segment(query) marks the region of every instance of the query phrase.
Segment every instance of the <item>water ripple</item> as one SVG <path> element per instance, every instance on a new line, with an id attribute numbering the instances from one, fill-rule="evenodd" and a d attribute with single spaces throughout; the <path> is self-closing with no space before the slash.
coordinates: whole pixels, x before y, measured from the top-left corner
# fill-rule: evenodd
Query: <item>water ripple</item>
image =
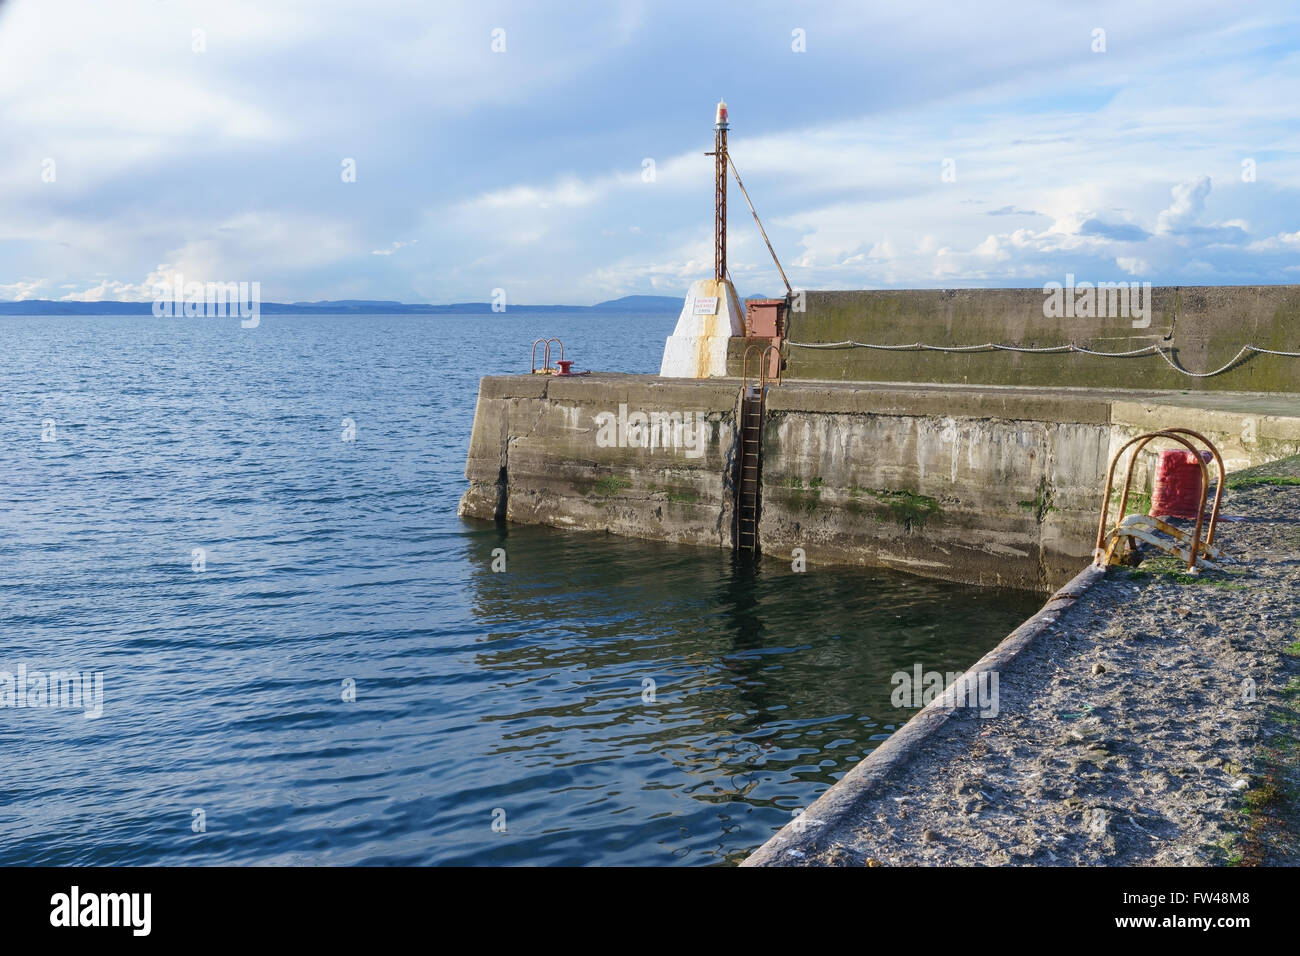
<path id="1" fill-rule="evenodd" d="M 0 864 L 703 864 L 736 862 L 879 744 L 912 712 L 891 706 L 889 674 L 916 664 L 944 672 L 966 666 L 1037 606 L 1037 596 L 980 591 L 857 569 L 820 569 L 798 576 L 777 560 L 754 567 L 722 551 L 460 520 L 455 516 L 479 375 L 518 370 L 538 329 L 538 316 L 269 317 L 254 331 L 209 322 L 129 317 L 0 318 L 0 669 L 102 671 L 103 717 L 87 720 L 82 709 L 0 708 L 0 745 L 10 757 L 0 789 Z M 583 367 L 653 370 L 671 318 L 559 316 L 540 319 Z M 508 549 L 508 573 L 489 570 L 494 547 Z M 56 441 L 41 441 L 42 420 L 56 420 Z M 355 442 L 342 441 L 343 418 L 356 422 Z M 490 321 L 491 334 L 463 330 Z"/>

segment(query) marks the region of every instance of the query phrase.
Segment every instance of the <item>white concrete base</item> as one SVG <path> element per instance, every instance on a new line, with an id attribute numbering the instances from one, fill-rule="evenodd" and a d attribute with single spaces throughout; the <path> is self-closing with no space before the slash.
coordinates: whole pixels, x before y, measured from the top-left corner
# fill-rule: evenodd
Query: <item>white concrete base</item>
<path id="1" fill-rule="evenodd" d="M 666 341 L 660 373 L 662 377 L 704 378 L 725 376 L 727 351 L 730 337 L 744 335 L 743 307 L 730 281 L 709 279 L 692 282 L 673 334 Z M 716 307 L 712 313 L 708 313 L 709 299 L 716 299 Z"/>

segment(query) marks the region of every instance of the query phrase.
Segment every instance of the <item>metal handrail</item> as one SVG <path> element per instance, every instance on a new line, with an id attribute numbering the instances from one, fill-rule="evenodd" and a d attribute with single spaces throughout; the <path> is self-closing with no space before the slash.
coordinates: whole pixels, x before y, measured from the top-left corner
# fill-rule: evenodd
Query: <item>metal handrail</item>
<path id="1" fill-rule="evenodd" d="M 530 361 L 531 366 L 530 373 L 538 372 L 536 365 L 536 349 L 539 344 L 544 345 L 544 363 L 541 371 L 546 372 L 552 371 L 550 356 L 551 356 L 551 342 L 557 343 L 560 347 L 560 360 L 564 360 L 564 346 L 560 339 L 556 337 L 546 339 L 538 338 L 533 342 Z"/>
<path id="2" fill-rule="evenodd" d="M 759 351 L 759 386 L 761 395 L 766 379 L 765 368 L 762 364 L 765 348 L 758 344 L 752 344 L 746 347 L 742 367 L 742 395 L 747 392 L 748 384 L 748 372 L 750 355 L 755 351 Z"/>
<path id="3" fill-rule="evenodd" d="M 771 343 L 765 346 L 756 343 L 748 346 L 745 351 L 742 369 L 742 392 L 748 388 L 748 372 L 750 355 L 754 350 L 759 350 L 758 366 L 758 385 L 761 396 L 770 383 L 768 372 L 770 364 L 768 357 L 769 352 L 776 351 L 777 359 L 777 378 L 775 384 L 780 385 L 783 380 L 782 354 L 777 346 Z"/>
<path id="4" fill-rule="evenodd" d="M 783 381 L 783 356 L 778 345 L 770 344 L 764 350 L 760 359 L 760 363 L 764 363 L 763 368 L 765 372 L 770 366 L 765 362 L 768 352 L 775 350 L 777 358 L 777 378 L 776 385 L 781 385 Z"/>
<path id="5" fill-rule="evenodd" d="M 1187 428 L 1165 428 L 1163 432 L 1173 434 L 1186 435 L 1202 443 L 1212 454 L 1216 462 L 1218 473 L 1215 498 L 1212 508 L 1210 524 L 1205 542 L 1207 546 L 1214 544 L 1220 507 L 1226 484 L 1226 470 L 1224 462 L 1216 446 L 1204 435 Z M 1208 470 L 1199 452 L 1193 451 L 1202 467 L 1202 512 L 1208 490 Z M 1129 475 L 1126 480 L 1126 490 L 1138 456 L 1155 435 L 1135 447 L 1128 468 Z M 1126 495 L 1121 500 L 1121 509 L 1125 506 Z"/>
<path id="6" fill-rule="evenodd" d="M 1189 556 L 1188 570 L 1193 572 L 1199 555 L 1213 544 L 1226 477 L 1226 473 L 1222 458 L 1217 449 L 1205 436 L 1186 428 L 1170 428 L 1138 436 L 1125 443 L 1112 458 L 1108 469 L 1096 544 L 1096 553 L 1100 555 L 1107 536 L 1107 522 L 1115 470 L 1121 458 L 1130 447 L 1137 445 L 1129 461 L 1124 488 L 1120 498 L 1119 512 L 1114 531 L 1118 532 L 1126 516 L 1127 504 L 1135 465 L 1139 454 L 1150 442 L 1158 438 L 1167 438 L 1184 446 L 1193 454 L 1202 472 L 1202 483 L 1193 538 Z M 1209 471 L 1198 449 L 1183 435 L 1188 435 L 1204 444 L 1212 453 L 1218 466 L 1219 478 L 1207 537 L 1202 545 L 1201 534 L 1204 527 L 1204 511 L 1208 495 Z"/>
<path id="7" fill-rule="evenodd" d="M 549 358 L 549 349 L 550 343 L 554 342 L 560 346 L 560 351 L 559 360 L 563 360 L 565 356 L 564 345 L 558 337 L 552 337 L 546 340 L 547 346 L 547 354 Z"/>

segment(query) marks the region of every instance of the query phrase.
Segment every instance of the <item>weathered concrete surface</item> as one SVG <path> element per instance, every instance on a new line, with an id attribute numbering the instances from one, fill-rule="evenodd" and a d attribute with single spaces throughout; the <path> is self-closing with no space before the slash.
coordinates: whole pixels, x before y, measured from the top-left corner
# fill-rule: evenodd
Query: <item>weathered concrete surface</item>
<path id="1" fill-rule="evenodd" d="M 1226 364 L 1246 344 L 1283 351 L 1300 351 L 1300 286 L 1166 287 L 1151 289 L 1153 305 L 1149 327 L 1136 329 L 1130 316 L 1045 318 L 1041 289 L 992 289 L 805 292 L 805 311 L 790 313 L 788 337 L 792 342 L 829 343 L 848 340 L 883 345 L 925 344 L 958 347 L 994 343 L 1043 348 L 1074 343 L 1097 351 L 1122 352 L 1155 345 L 1174 350 L 1174 359 L 1191 372 L 1208 372 Z M 1300 359 L 1256 354 L 1220 376 L 1198 379 L 1177 373 L 1158 354 L 1123 359 L 1074 354 L 891 352 L 862 349 L 817 350 L 790 348 L 786 376 L 811 380 L 1064 386 L 1098 388 L 1187 390 L 1192 392 L 1247 391 L 1300 393 Z M 728 373 L 740 375 L 745 342 L 737 338 L 728 352 Z"/>
<path id="2" fill-rule="evenodd" d="M 1114 451 L 1129 438 L 1174 423 L 1201 433 L 1213 441 L 1224 458 L 1228 471 L 1235 471 L 1300 454 L 1300 395 L 1285 394 L 1244 396 L 1224 393 L 1200 395 L 1166 395 L 1115 401 L 1111 407 L 1114 426 Z M 1147 456 L 1148 464 L 1154 456 Z"/>
<path id="3" fill-rule="evenodd" d="M 877 565 L 969 583 L 1046 590 L 1061 585 L 1090 560 L 1106 470 L 1111 457 L 1130 436 L 1162 427 L 1179 426 L 1202 432 L 1219 446 L 1231 470 L 1300 453 L 1300 397 L 1227 394 L 1210 396 L 1086 390 L 795 382 L 770 390 L 764 431 L 760 544 L 764 553 L 785 554 L 802 547 L 810 561 Z M 1148 490 L 1152 463 L 1162 444 L 1152 444 L 1135 473 L 1135 490 Z"/>
<path id="4" fill-rule="evenodd" d="M 1300 457 L 1237 476 L 1225 511 L 1241 520 L 1220 526 L 1219 542 L 1242 563 L 1192 578 L 1166 559 L 1151 560 L 1138 569 L 1088 570 L 963 676 L 949 694 L 926 707 L 746 861 L 745 865 L 1169 865 L 1246 862 L 1296 863 L 1300 814 L 1293 788 L 1300 772 L 1293 731 L 1300 708 L 1300 603 L 1300 532 Z M 980 673 L 999 673 L 996 714 L 961 705 L 960 690 Z"/>
<path id="5" fill-rule="evenodd" d="M 626 375 L 562 377 L 527 375 L 483 378 L 465 472 L 470 483 L 458 510 L 465 516 L 585 530 L 601 530 L 634 536 L 730 548 L 732 504 L 731 477 L 736 441 L 737 385 Z M 689 415 L 703 425 L 697 450 L 684 433 L 675 441 L 660 434 L 613 434 L 609 447 L 601 447 L 599 415 L 619 416 L 621 405 L 631 415 Z"/>
<path id="6" fill-rule="evenodd" d="M 786 556 L 801 547 L 811 562 L 878 565 L 969 583 L 1047 590 L 1063 583 L 1091 558 L 1106 466 L 1111 455 L 1131 433 L 1174 425 L 1201 430 L 1221 447 L 1233 468 L 1300 453 L 1300 399 L 1294 396 L 884 384 L 791 382 L 769 390 L 764 430 L 759 539 L 764 553 Z M 739 381 L 661 379 L 653 376 L 607 375 L 561 378 L 527 375 L 484 379 L 466 466 L 470 484 L 459 509 L 464 515 L 731 547 Z M 708 433 L 697 458 L 662 443 L 601 447 L 596 417 L 618 412 L 621 405 L 630 413 L 701 413 Z M 1142 467 L 1136 488 L 1144 489 L 1149 468 Z"/>
<path id="7" fill-rule="evenodd" d="M 1089 558 L 1111 437 L 1110 404 L 1090 396 L 1059 396 L 1001 392 L 945 394 L 894 389 L 810 386 L 800 383 L 771 390 L 763 442 L 763 491 L 759 542 L 764 553 L 785 554 L 802 547 L 809 561 L 877 565 L 977 584 L 1041 590 L 1069 579 Z"/>
<path id="8" fill-rule="evenodd" d="M 662 377 L 702 378 L 725 376 L 730 338 L 743 335 L 745 310 L 729 280 L 696 280 L 690 287 L 673 333 L 666 341 L 660 371 Z M 713 310 L 697 309 L 697 303 L 712 301 Z"/>

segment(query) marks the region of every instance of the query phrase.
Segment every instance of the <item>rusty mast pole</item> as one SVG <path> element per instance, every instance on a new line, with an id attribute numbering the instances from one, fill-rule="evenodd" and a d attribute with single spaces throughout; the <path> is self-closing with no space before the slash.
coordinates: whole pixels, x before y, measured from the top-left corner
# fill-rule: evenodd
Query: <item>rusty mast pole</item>
<path id="1" fill-rule="evenodd" d="M 728 112 L 725 100 L 720 100 L 717 106 L 715 125 L 715 279 L 722 282 L 727 276 L 726 245 L 726 202 L 728 162 L 727 153 Z"/>

